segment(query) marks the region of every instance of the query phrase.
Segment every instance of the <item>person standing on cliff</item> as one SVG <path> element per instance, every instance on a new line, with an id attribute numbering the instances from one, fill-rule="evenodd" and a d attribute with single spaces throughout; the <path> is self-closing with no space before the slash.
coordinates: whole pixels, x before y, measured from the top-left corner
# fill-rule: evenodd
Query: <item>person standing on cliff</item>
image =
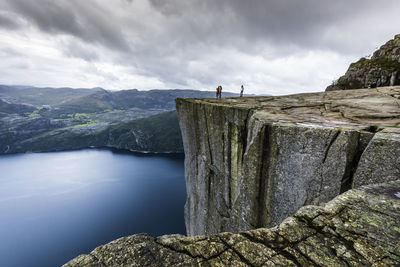
<path id="1" fill-rule="evenodd" d="M 244 86 L 242 84 L 241 86 L 240 97 L 244 96 L 243 95 L 244 90 Z"/>
<path id="2" fill-rule="evenodd" d="M 216 98 L 220 97 L 219 96 L 219 85 L 216 89 Z"/>
<path id="3" fill-rule="evenodd" d="M 219 89 L 219 98 L 223 97 L 222 96 L 222 87 L 220 84 Z"/>

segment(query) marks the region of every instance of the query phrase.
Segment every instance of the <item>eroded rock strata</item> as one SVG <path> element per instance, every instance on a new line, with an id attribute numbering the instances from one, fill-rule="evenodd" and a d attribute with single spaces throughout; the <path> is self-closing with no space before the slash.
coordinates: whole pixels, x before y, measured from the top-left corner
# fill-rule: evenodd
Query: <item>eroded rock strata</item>
<path id="1" fill-rule="evenodd" d="M 372 57 L 363 57 L 356 62 L 351 64 L 345 74 L 326 88 L 326 91 L 337 90 L 344 90 L 364 88 L 371 86 L 379 87 L 400 85 L 400 34 L 398 34 L 391 40 L 390 40 L 373 53 Z"/>
<path id="2" fill-rule="evenodd" d="M 366 186 L 348 191 L 323 206 L 307 206 L 302 208 L 292 217 L 287 218 L 279 226 L 269 229 L 264 228 L 238 233 L 222 233 L 212 236 L 187 237 L 179 235 L 171 235 L 154 238 L 145 234 L 135 235 L 118 239 L 96 249 L 88 255 L 82 255 L 67 263 L 64 267 L 79 266 L 300 266 L 396 266 L 400 264 L 400 181 L 373 186 Z"/>
<path id="3" fill-rule="evenodd" d="M 270 97 L 229 98 L 223 99 L 176 99 L 177 107 L 185 150 L 185 167 L 188 198 L 185 208 L 186 227 L 188 235 L 209 235 L 227 231 L 236 232 L 263 227 L 270 227 L 278 224 L 305 205 L 324 203 L 349 189 L 372 183 L 378 183 L 400 179 L 400 87 L 388 87 L 384 88 L 352 90 Z"/>

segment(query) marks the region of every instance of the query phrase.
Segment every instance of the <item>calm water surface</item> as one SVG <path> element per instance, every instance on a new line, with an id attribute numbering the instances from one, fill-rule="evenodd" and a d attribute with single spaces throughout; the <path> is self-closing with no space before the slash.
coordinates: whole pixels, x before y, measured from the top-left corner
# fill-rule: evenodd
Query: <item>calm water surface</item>
<path id="1" fill-rule="evenodd" d="M 95 247 L 122 236 L 145 232 L 155 236 L 171 233 L 185 234 L 183 208 L 186 196 L 184 177 L 183 157 L 163 156 L 147 156 L 113 152 L 106 150 L 82 150 L 78 151 L 0 156 L 0 266 L 59 266 L 77 255 L 90 252 Z"/>

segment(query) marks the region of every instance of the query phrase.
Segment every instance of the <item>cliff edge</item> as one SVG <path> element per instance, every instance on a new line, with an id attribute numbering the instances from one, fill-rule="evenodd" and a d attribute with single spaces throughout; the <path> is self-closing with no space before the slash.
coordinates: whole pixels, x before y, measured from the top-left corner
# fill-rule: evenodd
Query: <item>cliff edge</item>
<path id="1" fill-rule="evenodd" d="M 176 103 L 182 133 L 185 152 L 185 174 L 188 198 L 185 207 L 185 220 L 188 235 L 211 235 L 226 231 L 235 232 L 278 225 L 286 218 L 293 215 L 300 207 L 307 205 L 317 205 L 328 201 L 347 190 L 367 184 L 385 182 L 400 179 L 400 86 L 373 89 L 351 90 L 272 97 L 227 98 L 223 99 L 177 99 Z"/>
<path id="2" fill-rule="evenodd" d="M 97 248 L 88 255 L 82 255 L 70 261 L 63 267 L 82 266 L 372 266 L 396 266 L 400 264 L 400 246 L 398 241 L 400 237 L 400 181 L 374 186 L 368 186 L 348 191 L 322 207 L 314 206 L 303 207 L 292 217 L 288 218 L 278 226 L 270 229 L 263 228 L 239 233 L 223 233 L 213 236 L 186 237 L 179 235 L 171 235 L 154 238 L 146 234 L 142 234 L 124 237 Z"/>

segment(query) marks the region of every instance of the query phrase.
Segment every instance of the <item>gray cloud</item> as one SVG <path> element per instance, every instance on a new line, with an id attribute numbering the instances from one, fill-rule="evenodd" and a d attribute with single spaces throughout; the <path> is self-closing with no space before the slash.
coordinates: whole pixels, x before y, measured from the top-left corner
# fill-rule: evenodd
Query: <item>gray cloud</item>
<path id="1" fill-rule="evenodd" d="M 95 49 L 92 48 L 94 47 L 89 45 L 85 45 L 85 43 L 80 42 L 75 40 L 75 41 L 68 40 L 61 42 L 61 44 L 62 50 L 66 56 L 74 57 L 82 59 L 89 62 L 94 61 L 99 59 L 99 56 Z"/>
<path id="2" fill-rule="evenodd" d="M 80 1 L 70 0 L 72 1 L 62 0 L 57 1 L 49 0 L 32 1 L 18 0 L 10 0 L 8 3 L 15 12 L 20 14 L 21 16 L 35 25 L 41 30 L 53 34 L 69 34 L 88 42 L 99 43 L 109 47 L 126 51 L 130 49 L 128 44 L 121 34 L 119 28 L 115 25 L 111 24 L 107 13 L 109 12 L 93 1 Z"/>
<path id="3" fill-rule="evenodd" d="M 322 0 L 217 0 L 111 0 L 40 0 L 36 1 L 6 0 L 8 4 L 4 9 L 14 14 L 16 19 L 25 22 L 13 25 L 7 16 L 0 15 L 0 28 L 28 33 L 33 25 L 40 34 L 51 36 L 55 46 L 66 58 L 81 58 L 88 64 L 99 64 L 108 70 L 103 70 L 97 66 L 84 68 L 93 71 L 92 76 L 102 76 L 96 80 L 122 87 L 126 86 L 123 80 L 136 81 L 143 79 L 145 85 L 155 82 L 154 87 L 165 86 L 208 88 L 223 82 L 233 84 L 244 80 L 255 87 L 274 88 L 287 92 L 295 85 L 301 90 L 308 88 L 322 90 L 322 86 L 333 76 L 345 71 L 348 63 L 371 52 L 376 47 L 392 37 L 400 27 L 400 22 L 387 19 L 396 16 L 400 11 L 398 0 L 388 0 L 383 4 L 373 0 L 332 1 Z M 321 69 L 322 65 L 333 74 L 327 76 Z M 118 75 L 131 75 L 125 79 L 116 79 Z M 306 79 L 307 70 L 315 73 Z M 140 87 L 133 84 L 126 88 Z M 104 86 L 103 83 L 89 86 Z"/>
<path id="4" fill-rule="evenodd" d="M 251 0 L 247 1 L 237 0 L 222 0 L 218 1 L 208 0 L 178 0 L 172 1 L 150 0 L 152 6 L 155 10 L 148 9 L 146 14 L 136 14 L 137 10 L 146 4 L 146 0 L 122 1 L 118 0 L 109 5 L 104 1 L 93 1 L 61 0 L 57 1 L 47 0 L 34 1 L 16 0 L 9 0 L 9 5 L 18 13 L 44 31 L 54 34 L 69 34 L 89 42 L 99 43 L 111 48 L 128 51 L 130 47 L 128 37 L 124 35 L 121 29 L 127 32 L 131 32 L 143 40 L 154 41 L 178 45 L 183 48 L 194 43 L 204 43 L 210 45 L 234 46 L 242 50 L 253 50 L 254 45 L 249 46 L 249 43 L 262 45 L 266 43 L 283 45 L 316 47 L 330 44 L 320 37 L 328 27 L 332 27 L 339 20 L 344 22 L 355 18 L 368 21 L 370 9 L 377 13 L 391 4 L 381 5 L 370 0 L 366 1 L 359 0 L 347 1 L 305 0 L 301 1 L 285 0 Z M 121 9 L 112 9 L 113 7 L 123 5 L 123 2 L 130 3 L 125 14 L 121 14 Z M 152 19 L 161 23 L 154 29 L 146 24 L 152 24 Z M 131 17 L 124 20 L 118 19 L 121 15 Z M 156 36 L 151 36 L 155 29 L 159 31 Z M 144 21 L 138 21 L 134 18 L 145 19 Z M 154 16 L 158 12 L 163 16 Z M 397 3 L 392 0 L 388 2 Z"/>
<path id="5" fill-rule="evenodd" d="M 0 27 L 3 28 L 13 30 L 14 30 L 20 27 L 19 23 L 8 16 L 0 13 Z"/>

